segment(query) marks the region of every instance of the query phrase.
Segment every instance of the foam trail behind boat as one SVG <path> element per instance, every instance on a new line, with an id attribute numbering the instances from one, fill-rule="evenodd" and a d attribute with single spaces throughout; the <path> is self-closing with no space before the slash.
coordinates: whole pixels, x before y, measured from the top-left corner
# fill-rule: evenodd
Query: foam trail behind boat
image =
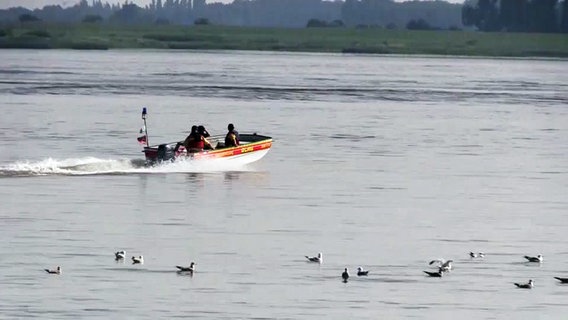
<path id="1" fill-rule="evenodd" d="M 218 159 L 203 161 L 178 161 L 174 163 L 165 163 L 151 167 L 146 167 L 144 159 L 103 159 L 91 157 L 84 158 L 72 158 L 59 160 L 51 158 L 38 161 L 19 161 L 5 165 L 0 165 L 0 177 L 56 175 L 94 175 L 117 174 L 140 174 L 163 173 L 199 173 L 233 171 L 247 171 L 247 168 L 222 159 Z"/>
<path id="2" fill-rule="evenodd" d="M 144 162 L 138 164 L 134 161 L 125 159 L 116 160 L 110 159 L 102 159 L 91 157 L 85 158 L 72 158 L 59 160 L 51 158 L 38 161 L 19 161 L 6 165 L 0 166 L 0 176 L 27 176 L 50 175 L 86 175 L 110 173 L 117 173 L 126 172 L 137 169 Z"/>

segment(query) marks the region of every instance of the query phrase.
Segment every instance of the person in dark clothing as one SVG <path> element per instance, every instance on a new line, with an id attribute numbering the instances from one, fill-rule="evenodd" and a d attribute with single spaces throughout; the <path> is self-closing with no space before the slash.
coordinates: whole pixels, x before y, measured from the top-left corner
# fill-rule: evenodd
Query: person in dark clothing
<path id="1" fill-rule="evenodd" d="M 193 125 L 191 129 L 190 133 L 186 138 L 183 143 L 183 145 L 188 153 L 189 151 L 190 153 L 190 148 L 192 148 L 194 146 L 195 142 L 194 143 L 195 138 L 194 138 L 197 133 L 197 126 Z"/>
<path id="2" fill-rule="evenodd" d="M 210 135 L 203 125 L 199 125 L 197 131 L 198 129 L 198 133 L 204 137 L 206 142 L 203 149 L 210 150 L 214 149 L 207 139 Z"/>
<path id="3" fill-rule="evenodd" d="M 198 128 L 198 132 L 205 138 L 206 138 L 210 137 L 210 135 L 203 125 L 199 125 Z"/>
<path id="4" fill-rule="evenodd" d="M 225 147 L 235 147 L 240 145 L 239 136 L 238 132 L 235 130 L 234 126 L 231 122 L 228 126 L 228 132 L 225 138 Z"/>

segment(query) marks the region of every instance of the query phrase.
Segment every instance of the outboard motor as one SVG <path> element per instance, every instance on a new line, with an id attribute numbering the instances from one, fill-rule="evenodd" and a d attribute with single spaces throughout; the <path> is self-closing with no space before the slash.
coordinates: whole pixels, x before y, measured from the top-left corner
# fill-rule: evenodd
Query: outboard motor
<path id="1" fill-rule="evenodd" d="M 168 161 L 173 161 L 175 157 L 175 152 L 174 147 L 171 146 L 167 144 L 163 144 L 158 146 L 157 157 L 159 162 Z"/>

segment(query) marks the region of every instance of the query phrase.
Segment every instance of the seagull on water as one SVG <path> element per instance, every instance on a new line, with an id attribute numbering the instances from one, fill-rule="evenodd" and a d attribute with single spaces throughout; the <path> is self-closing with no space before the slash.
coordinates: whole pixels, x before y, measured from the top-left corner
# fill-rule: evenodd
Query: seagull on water
<path id="1" fill-rule="evenodd" d="M 132 264 L 143 264 L 144 260 L 143 261 L 143 256 L 135 257 L 134 255 L 132 258 Z"/>
<path id="2" fill-rule="evenodd" d="M 470 252 L 469 255 L 472 258 L 482 258 L 486 255 L 482 252 L 477 253 L 471 252 Z"/>
<path id="3" fill-rule="evenodd" d="M 451 270 L 452 270 L 452 266 L 453 260 L 447 260 L 447 261 L 443 259 L 436 259 L 429 262 L 429 265 L 437 264 L 438 267 L 440 272 L 447 272 Z"/>
<path id="4" fill-rule="evenodd" d="M 542 263 L 543 261 L 543 256 L 540 254 L 535 257 L 530 256 L 526 256 L 525 254 L 524 258 L 528 260 L 528 262 Z"/>
<path id="5" fill-rule="evenodd" d="M 126 256 L 126 251 L 123 250 L 115 252 L 115 259 L 116 261 L 121 260 L 123 260 Z"/>
<path id="6" fill-rule="evenodd" d="M 178 272 L 188 272 L 192 273 L 196 270 L 194 269 L 195 263 L 193 262 L 191 262 L 189 267 L 177 266 L 176 267 L 178 270 Z"/>
<path id="7" fill-rule="evenodd" d="M 342 276 L 343 282 L 347 283 L 346 282 L 348 281 L 349 277 L 348 268 L 345 268 L 343 274 L 342 272 Z"/>
<path id="8" fill-rule="evenodd" d="M 56 274 L 60 275 L 62 272 L 62 270 L 60 266 L 56 266 L 58 267 L 54 270 L 44 269 L 47 273 L 52 274 Z"/>
<path id="9" fill-rule="evenodd" d="M 443 272 L 440 270 L 436 272 L 422 271 L 430 277 L 440 277 L 440 279 L 443 275 Z"/>
<path id="10" fill-rule="evenodd" d="M 568 278 L 554 277 L 554 278 L 558 280 L 562 283 L 568 283 Z"/>
<path id="11" fill-rule="evenodd" d="M 515 283 L 513 284 L 519 288 L 526 289 L 532 289 L 534 287 L 534 283 L 532 279 L 528 281 L 528 283 L 521 284 L 517 283 Z"/>
<path id="12" fill-rule="evenodd" d="M 305 256 L 308 260 L 310 262 L 320 263 L 320 265 L 323 261 L 323 256 L 321 252 L 319 253 L 318 253 L 317 257 L 313 257 Z"/>
<path id="13" fill-rule="evenodd" d="M 357 276 L 368 276 L 369 272 L 369 270 L 365 270 L 361 267 L 358 267 L 357 270 Z"/>

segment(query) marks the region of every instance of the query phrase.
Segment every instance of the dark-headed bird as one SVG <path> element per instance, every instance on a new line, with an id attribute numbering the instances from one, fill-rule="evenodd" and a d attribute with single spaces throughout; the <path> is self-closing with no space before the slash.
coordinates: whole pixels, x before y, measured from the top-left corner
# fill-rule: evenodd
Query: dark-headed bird
<path id="1" fill-rule="evenodd" d="M 440 277 L 440 279 L 443 275 L 443 272 L 440 270 L 436 272 L 422 271 L 430 277 Z"/>
<path id="2" fill-rule="evenodd" d="M 193 262 L 191 262 L 189 267 L 177 266 L 176 267 L 178 270 L 178 272 L 188 272 L 193 273 L 195 270 L 195 263 Z"/>
<path id="3" fill-rule="evenodd" d="M 143 256 L 135 257 L 134 255 L 132 258 L 132 264 L 143 264 L 144 262 Z"/>
<path id="4" fill-rule="evenodd" d="M 558 280 L 562 283 L 568 283 L 568 278 L 554 277 L 554 278 Z"/>
<path id="5" fill-rule="evenodd" d="M 348 268 L 345 268 L 343 274 L 342 272 L 342 276 L 343 282 L 347 282 L 349 278 Z"/>
<path id="6" fill-rule="evenodd" d="M 318 253 L 317 257 L 313 257 L 305 256 L 308 260 L 309 262 L 320 263 L 320 265 L 323 261 L 323 256 L 321 252 L 319 253 Z"/>
<path id="7" fill-rule="evenodd" d="M 534 286 L 533 280 L 532 279 L 528 281 L 528 283 L 521 284 L 519 283 L 515 283 L 513 284 L 519 288 L 526 289 L 532 289 Z"/>
<path id="8" fill-rule="evenodd" d="M 484 257 L 484 253 L 482 252 L 477 253 L 471 252 L 469 254 L 471 258 L 482 258 Z"/>
<path id="9" fill-rule="evenodd" d="M 525 254 L 524 258 L 528 260 L 528 262 L 541 263 L 543 262 L 543 256 L 540 254 L 535 257 L 531 256 L 526 256 Z"/>
<path id="10" fill-rule="evenodd" d="M 55 274 L 60 275 L 62 272 L 62 270 L 60 266 L 58 266 L 55 270 L 45 269 L 44 269 L 47 273 L 51 274 Z"/>

